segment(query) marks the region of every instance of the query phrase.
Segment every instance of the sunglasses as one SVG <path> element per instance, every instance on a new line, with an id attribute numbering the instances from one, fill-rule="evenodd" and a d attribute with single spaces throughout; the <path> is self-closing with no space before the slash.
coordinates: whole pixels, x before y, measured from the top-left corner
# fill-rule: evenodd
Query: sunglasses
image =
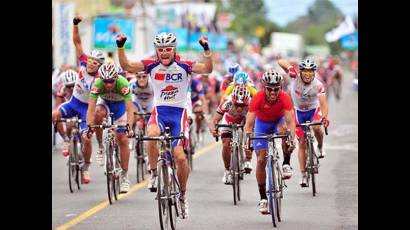
<path id="1" fill-rule="evenodd" d="M 65 88 L 73 88 L 75 86 L 73 85 L 65 85 Z"/>
<path id="2" fill-rule="evenodd" d="M 140 76 L 135 77 L 138 79 L 147 78 L 147 75 L 144 75 Z"/>
<path id="3" fill-rule="evenodd" d="M 107 83 L 110 84 L 114 83 L 115 81 L 116 80 L 112 78 L 110 79 L 104 79 L 103 82 L 107 84 Z"/>
<path id="4" fill-rule="evenodd" d="M 169 52 L 173 50 L 173 47 L 169 47 L 165 48 L 157 48 L 157 51 L 162 52 L 166 52 L 164 51 Z"/>
<path id="5" fill-rule="evenodd" d="M 272 91 L 277 92 L 279 91 L 281 87 L 279 86 L 275 87 L 265 86 L 265 89 L 270 92 Z"/>

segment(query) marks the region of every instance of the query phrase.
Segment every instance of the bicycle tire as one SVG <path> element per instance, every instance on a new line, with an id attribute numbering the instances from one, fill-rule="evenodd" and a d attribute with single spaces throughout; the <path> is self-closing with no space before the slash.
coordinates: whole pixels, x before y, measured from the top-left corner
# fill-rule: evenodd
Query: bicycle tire
<path id="1" fill-rule="evenodd" d="M 236 171 L 235 169 L 237 164 L 236 161 L 236 149 L 233 145 L 232 147 L 231 157 L 231 171 L 230 169 L 232 181 L 233 195 L 234 205 L 237 205 L 237 191 L 236 193 L 237 185 L 236 187 L 237 180 L 237 176 Z"/>
<path id="2" fill-rule="evenodd" d="M 171 180 L 169 184 L 170 198 L 168 201 L 169 201 L 169 207 L 168 205 L 170 216 L 169 214 L 170 219 L 171 229 L 175 230 L 176 228 L 177 220 L 177 216 L 179 216 L 178 212 L 177 203 L 179 202 L 176 197 L 176 184 L 174 176 L 175 176 L 172 172 L 169 178 Z M 171 170 L 169 167 L 168 170 Z"/>
<path id="3" fill-rule="evenodd" d="M 268 168 L 268 196 L 269 212 L 271 216 L 273 227 L 277 227 L 275 210 L 274 209 L 274 192 L 273 190 L 274 186 L 273 182 L 274 178 L 273 165 L 272 166 L 273 162 L 272 156 L 269 155 L 267 160 Z"/>
<path id="4" fill-rule="evenodd" d="M 135 151 L 137 156 L 136 160 L 137 184 L 144 179 L 143 176 L 144 173 L 143 168 L 143 159 L 142 161 L 143 155 L 143 151 L 141 146 L 143 143 L 142 141 L 138 141 L 135 147 Z M 140 179 L 141 177 L 141 180 Z"/>
<path id="5" fill-rule="evenodd" d="M 315 154 L 314 152 L 313 145 L 314 144 L 309 141 L 308 141 L 309 157 L 309 171 L 308 169 L 311 179 L 310 177 L 312 184 L 312 195 L 315 196 L 316 194 L 316 185 L 315 180 L 314 165 L 314 161 L 313 154 Z"/>
<path id="6" fill-rule="evenodd" d="M 75 169 L 76 169 L 75 181 L 77 185 L 77 189 L 80 190 L 80 182 L 81 184 L 80 178 L 81 172 L 80 165 L 79 160 L 80 162 L 80 155 L 79 153 L 77 140 L 74 137 L 73 144 L 73 152 L 76 165 Z"/>
<path id="7" fill-rule="evenodd" d="M 240 154 L 239 150 L 240 151 L 238 146 L 235 148 L 237 148 L 236 155 L 237 153 L 236 159 L 237 159 L 236 163 L 237 161 L 236 168 L 236 174 L 237 179 L 236 177 L 237 181 L 236 179 L 237 187 L 237 198 L 239 202 L 240 200 L 240 183 L 241 177 L 240 179 L 241 174 L 240 163 L 239 152 Z"/>
<path id="8" fill-rule="evenodd" d="M 72 174 L 74 174 L 72 165 L 72 161 L 73 161 L 71 156 L 69 156 L 69 158 L 67 162 L 68 170 L 68 181 L 69 189 L 70 193 L 73 193 L 74 191 L 73 187 L 74 189 L 73 181 L 74 175 Z"/>
<path id="9" fill-rule="evenodd" d="M 113 184 L 112 180 L 113 178 L 112 174 L 113 170 L 112 153 L 111 145 L 109 143 L 106 147 L 106 152 L 107 150 L 106 157 L 106 176 L 107 188 L 107 192 L 110 205 L 111 204 L 113 203 Z"/>
<path id="10" fill-rule="evenodd" d="M 122 175 L 118 175 L 116 169 L 117 169 L 121 168 L 120 161 L 119 156 L 118 158 L 119 151 L 118 147 L 116 144 L 114 148 L 115 150 L 113 153 L 112 157 L 115 158 L 114 163 L 115 161 L 114 165 L 112 177 L 113 187 L 113 192 L 115 200 L 118 200 L 119 195 L 120 191 L 120 176 Z"/>
<path id="11" fill-rule="evenodd" d="M 276 162 L 275 167 L 276 175 L 278 175 L 274 178 L 276 178 L 275 183 L 275 200 L 276 200 L 275 204 L 277 221 L 280 222 L 281 222 L 281 213 L 282 215 L 281 208 L 281 203 L 283 196 L 283 190 L 282 182 L 283 184 L 282 176 L 280 170 L 280 168 L 278 162 Z"/>
<path id="12" fill-rule="evenodd" d="M 168 185 L 168 177 L 167 166 L 165 165 L 163 160 L 160 160 L 157 165 L 158 174 L 157 189 L 157 196 L 158 206 L 160 225 L 161 229 L 169 229 L 170 225 L 169 220 L 169 203 L 167 197 L 169 197 L 169 193 L 167 183 Z"/>

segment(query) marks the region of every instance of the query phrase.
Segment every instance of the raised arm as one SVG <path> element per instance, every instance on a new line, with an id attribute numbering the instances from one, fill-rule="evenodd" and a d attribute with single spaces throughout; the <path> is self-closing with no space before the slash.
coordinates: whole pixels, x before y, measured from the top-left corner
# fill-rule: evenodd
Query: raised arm
<path id="1" fill-rule="evenodd" d="M 139 72 L 144 70 L 145 68 L 144 64 L 140 61 L 129 61 L 125 53 L 124 47 L 123 47 L 127 38 L 125 35 L 121 34 L 120 33 L 117 37 L 116 41 L 118 49 L 119 61 L 122 68 L 122 69 L 131 73 L 134 73 Z"/>
<path id="2" fill-rule="evenodd" d="M 83 50 L 81 43 L 81 39 L 80 37 L 78 24 L 82 21 L 82 17 L 78 16 L 75 16 L 73 20 L 73 40 L 76 51 L 77 57 L 81 56 L 84 53 Z"/>
<path id="3" fill-rule="evenodd" d="M 212 52 L 210 51 L 209 44 L 207 38 L 201 37 L 199 40 L 200 45 L 203 47 L 204 51 L 204 63 L 195 63 L 192 67 L 192 71 L 195 73 L 211 73 L 213 69 Z"/>

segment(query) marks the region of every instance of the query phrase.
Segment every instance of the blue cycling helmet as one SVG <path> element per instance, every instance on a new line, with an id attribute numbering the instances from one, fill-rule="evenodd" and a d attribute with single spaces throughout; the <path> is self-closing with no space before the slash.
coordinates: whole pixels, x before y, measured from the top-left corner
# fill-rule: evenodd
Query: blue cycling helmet
<path id="1" fill-rule="evenodd" d="M 238 84 L 247 84 L 249 77 L 249 76 L 246 72 L 240 71 L 239 71 L 234 74 L 234 78 L 233 80 L 235 85 Z"/>
<path id="2" fill-rule="evenodd" d="M 241 69 L 240 65 L 238 63 L 235 63 L 231 64 L 228 68 L 228 73 L 233 76 L 234 74 L 235 76 L 235 73 Z"/>

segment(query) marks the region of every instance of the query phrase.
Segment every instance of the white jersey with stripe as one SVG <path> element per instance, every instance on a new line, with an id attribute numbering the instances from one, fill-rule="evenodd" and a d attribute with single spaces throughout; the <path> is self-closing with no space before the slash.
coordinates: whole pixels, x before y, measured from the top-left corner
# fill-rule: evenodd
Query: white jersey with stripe
<path id="1" fill-rule="evenodd" d="M 142 60 L 145 66 L 145 70 L 150 76 L 154 93 L 154 106 L 170 106 L 174 107 L 185 108 L 187 104 L 186 100 L 191 100 L 188 97 L 188 90 L 190 83 L 189 79 L 189 75 L 192 71 L 192 66 L 195 62 L 184 60 L 186 61 L 182 61 L 176 60 L 171 64 L 167 66 L 162 65 L 159 60 L 153 59 L 146 60 Z"/>
<path id="2" fill-rule="evenodd" d="M 90 91 L 94 82 L 94 80 L 98 77 L 90 75 L 86 72 L 86 68 L 82 66 L 80 68 L 79 75 L 76 81 L 73 92 L 73 96 L 82 102 L 87 103 L 88 103 Z"/>
<path id="3" fill-rule="evenodd" d="M 151 111 L 153 104 L 154 97 L 154 93 L 151 81 L 151 79 L 148 79 L 147 87 L 143 88 L 139 87 L 137 80 L 134 78 L 129 83 L 132 94 L 132 101 L 137 103 L 142 106 L 147 108 L 148 111 Z"/>
<path id="4" fill-rule="evenodd" d="M 306 111 L 314 109 L 320 106 L 320 104 L 318 96 L 325 94 L 325 89 L 322 83 L 315 77 L 310 84 L 305 84 L 299 75 L 295 78 L 289 77 L 290 85 L 290 90 L 293 103 L 295 108 L 299 111 Z"/>

